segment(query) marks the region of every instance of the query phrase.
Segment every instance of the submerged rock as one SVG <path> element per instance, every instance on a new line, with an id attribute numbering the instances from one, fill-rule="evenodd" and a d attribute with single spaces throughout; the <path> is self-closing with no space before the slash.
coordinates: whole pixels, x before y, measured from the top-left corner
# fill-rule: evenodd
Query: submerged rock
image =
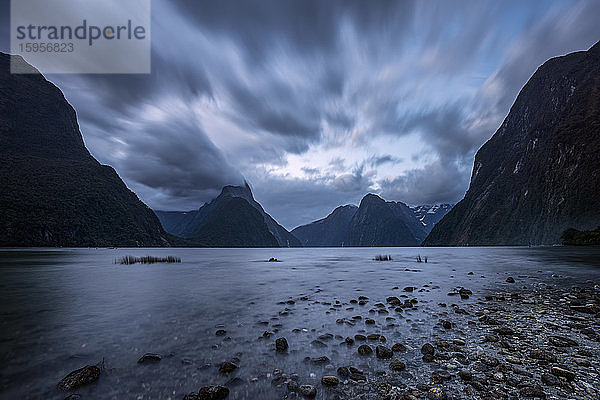
<path id="1" fill-rule="evenodd" d="M 276 351 L 281 353 L 286 352 L 289 346 L 287 341 L 286 338 L 282 337 L 281 338 L 277 338 L 275 343 L 276 349 Z"/>
<path id="2" fill-rule="evenodd" d="M 333 376 L 324 376 L 321 381 L 321 383 L 325 386 L 335 386 L 339 384 L 339 380 L 337 377 Z"/>
<path id="3" fill-rule="evenodd" d="M 137 363 L 148 363 L 161 361 L 162 357 L 161 355 L 153 353 L 146 353 L 138 359 Z"/>
<path id="4" fill-rule="evenodd" d="M 228 373 L 235 371 L 239 367 L 237 365 L 231 362 L 227 361 L 222 363 L 219 368 L 219 372 L 227 374 Z"/>
<path id="5" fill-rule="evenodd" d="M 58 390 L 67 391 L 75 389 L 81 386 L 93 383 L 97 381 L 100 375 L 101 371 L 99 367 L 93 365 L 89 365 L 72 372 L 59 381 L 57 385 Z"/>
<path id="6" fill-rule="evenodd" d="M 229 394 L 229 388 L 222 386 L 214 386 L 204 386 L 199 389 L 198 393 L 191 393 L 185 396 L 184 396 L 183 400 L 222 400 L 227 398 Z"/>
<path id="7" fill-rule="evenodd" d="M 379 358 L 385 359 L 392 358 L 394 354 L 392 350 L 384 346 L 380 345 L 376 346 L 376 356 Z"/>

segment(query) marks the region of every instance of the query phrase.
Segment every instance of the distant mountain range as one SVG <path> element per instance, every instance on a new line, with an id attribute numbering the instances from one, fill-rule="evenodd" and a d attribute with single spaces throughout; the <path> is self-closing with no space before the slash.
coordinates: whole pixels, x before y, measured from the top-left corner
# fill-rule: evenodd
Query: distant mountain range
<path id="1" fill-rule="evenodd" d="M 558 244 L 565 229 L 591 230 L 600 225 L 600 118 L 600 41 L 590 49 L 551 59 L 538 68 L 521 91 L 505 120 L 495 134 L 476 154 L 470 186 L 465 196 L 433 229 L 423 244 L 432 246 Z"/>
<path id="2" fill-rule="evenodd" d="M 93 158 L 85 147 L 74 110 L 64 97 L 62 92 L 20 57 L 0 53 L 0 246 L 168 246 L 178 241 L 165 232 L 155 214 L 130 191 L 112 168 L 101 164 Z M 10 73 L 11 58 L 36 73 L 20 75 Z"/>
<path id="3" fill-rule="evenodd" d="M 185 238 L 197 245 L 215 247 L 300 247 L 301 243 L 298 239 L 275 221 L 254 198 L 248 183 L 243 186 L 225 186 L 218 197 L 196 210 L 187 212 L 171 211 L 154 211 L 167 232 L 180 237 Z"/>
<path id="4" fill-rule="evenodd" d="M 411 209 L 415 214 L 418 220 L 422 223 L 425 229 L 428 234 L 438 222 L 453 208 L 453 204 L 445 203 L 444 204 L 424 205 L 420 205 L 411 207 Z"/>
<path id="5" fill-rule="evenodd" d="M 359 207 L 352 205 L 338 207 L 327 217 L 293 229 L 292 234 L 299 238 L 303 246 L 318 247 L 334 247 L 345 246 L 349 247 L 366 246 L 416 246 L 420 244 L 432 227 L 451 208 L 450 204 L 426 206 L 417 206 L 410 208 L 405 204 L 400 202 L 388 202 L 373 194 L 368 194 L 362 200 Z"/>

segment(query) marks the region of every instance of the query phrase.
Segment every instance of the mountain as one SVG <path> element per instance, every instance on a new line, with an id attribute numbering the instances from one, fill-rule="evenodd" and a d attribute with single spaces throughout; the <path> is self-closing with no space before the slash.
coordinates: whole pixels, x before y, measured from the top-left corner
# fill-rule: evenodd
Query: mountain
<path id="1" fill-rule="evenodd" d="M 243 186 L 225 186 L 217 198 L 204 205 L 197 210 L 185 212 L 163 211 L 154 211 L 168 233 L 184 238 L 196 239 L 205 235 L 203 231 L 209 222 L 217 220 L 216 214 L 226 212 L 232 219 L 236 216 L 228 211 L 226 206 L 232 198 L 242 199 L 257 212 L 261 215 L 262 219 L 258 225 L 252 225 L 246 228 L 255 227 L 257 234 L 262 231 L 264 223 L 269 233 L 276 239 L 276 247 L 301 247 L 300 241 L 293 235 L 275 221 L 254 198 L 248 183 Z M 250 212 L 245 212 L 242 217 L 252 217 L 247 222 L 240 216 L 238 223 L 243 224 L 256 222 Z M 235 202 L 230 204 L 235 206 L 239 209 L 243 206 L 241 202 Z M 273 243 L 269 240 L 260 243 L 265 246 L 269 246 Z M 248 246 L 258 246 L 253 242 L 248 242 Z M 241 245 L 235 247 L 246 247 Z"/>
<path id="2" fill-rule="evenodd" d="M 62 92 L 20 57 L 0 53 L 0 246 L 169 246 L 169 238 L 154 213 L 131 192 L 112 168 L 101 164 L 92 157 L 84 145 L 74 110 L 64 97 Z M 36 74 L 19 75 L 10 73 L 11 56 Z"/>
<path id="3" fill-rule="evenodd" d="M 424 245 L 515 245 L 560 243 L 561 233 L 567 229 L 590 230 L 600 225 L 600 203 L 598 195 L 600 184 L 600 81 L 600 41 L 590 49 L 551 59 L 539 67 L 520 92 L 508 115 L 492 138 L 477 152 L 469 189 L 464 198 L 433 228 Z"/>
<path id="4" fill-rule="evenodd" d="M 229 197 L 218 203 L 215 208 L 214 212 L 210 213 L 196 232 L 190 239 L 199 245 L 209 247 L 279 247 L 278 241 L 270 232 L 262 214 L 245 199 L 240 197 Z"/>
<path id="5" fill-rule="evenodd" d="M 411 209 L 406 204 L 399 202 L 388 202 L 373 194 L 368 194 L 362 199 L 359 207 L 349 224 L 346 241 L 348 246 L 418 246 L 426 235 L 426 231 Z"/>
<path id="6" fill-rule="evenodd" d="M 452 209 L 453 205 L 451 204 L 437 204 L 435 205 L 420 205 L 411 207 L 411 209 L 414 213 L 417 219 L 421 222 L 425 229 L 428 234 L 431 231 L 434 225 L 436 224 Z"/>
<path id="7" fill-rule="evenodd" d="M 334 210 L 326 217 L 306 225 L 300 226 L 290 232 L 299 239 L 303 246 L 312 247 L 341 247 L 345 245 L 347 233 L 349 229 L 350 222 L 358 209 L 356 205 L 347 205 L 338 207 Z"/>

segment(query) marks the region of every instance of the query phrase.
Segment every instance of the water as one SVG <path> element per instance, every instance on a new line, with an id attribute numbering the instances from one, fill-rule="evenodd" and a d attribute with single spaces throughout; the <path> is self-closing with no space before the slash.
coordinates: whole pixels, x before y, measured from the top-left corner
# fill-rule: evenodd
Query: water
<path id="1" fill-rule="evenodd" d="M 0 249 L 0 354 L 1 360 L 0 399 L 63 399 L 65 395 L 56 389 L 57 382 L 72 370 L 104 360 L 105 369 L 98 382 L 78 390 L 82 398 L 107 399 L 178 399 L 206 384 L 229 384 L 232 398 L 281 398 L 287 391 L 270 385 L 274 368 L 299 375 L 302 383 L 317 384 L 328 367 L 305 362 L 305 357 L 328 356 L 333 366 L 356 364 L 373 369 L 378 367 L 376 358 L 357 361 L 355 352 L 340 344 L 345 336 L 360 333 L 383 333 L 391 344 L 397 338 L 416 346 L 434 334 L 436 322 L 434 307 L 440 302 L 460 302 L 446 294 L 458 286 L 470 288 L 476 296 L 503 286 L 508 275 L 519 277 L 518 284 L 537 285 L 542 283 L 565 287 L 600 278 L 600 248 L 338 248 L 326 249 Z M 419 301 L 417 309 L 399 314 L 368 314 L 375 303 L 393 295 L 406 295 Z M 114 260 L 125 255 L 174 255 L 182 258 L 182 264 L 117 265 Z M 238 357 L 239 370 L 227 378 L 218 372 L 218 363 Z M 335 323 L 337 319 L 356 316 L 375 318 L 376 327 L 366 327 L 362 321 L 353 326 Z M 155 365 L 139 365 L 136 360 L 146 352 L 161 353 L 164 359 Z M 274 349 L 274 338 L 285 335 L 291 345 L 288 354 L 277 354 Z M 323 333 L 336 334 L 323 349 L 310 343 Z M 361 295 L 371 299 L 366 307 L 348 303 Z M 380 263 L 372 259 L 379 254 L 391 254 L 393 261 Z M 411 294 L 401 291 L 406 285 L 424 289 Z M 266 330 L 278 331 L 271 339 L 259 339 Z M 428 263 L 416 263 L 418 253 L 429 258 Z M 221 338 L 215 335 L 216 329 L 225 329 L 228 333 Z M 334 303 L 338 299 L 343 305 L 337 308 L 321 302 Z M 265 262 L 271 257 L 279 258 L 280 263 Z M 280 304 L 292 298 L 296 304 Z M 408 351 L 407 359 L 418 356 Z"/>

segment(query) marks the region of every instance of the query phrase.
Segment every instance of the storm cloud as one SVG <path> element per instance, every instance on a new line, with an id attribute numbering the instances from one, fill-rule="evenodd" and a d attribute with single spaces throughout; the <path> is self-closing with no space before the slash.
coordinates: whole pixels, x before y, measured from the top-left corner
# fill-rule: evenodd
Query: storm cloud
<path id="1" fill-rule="evenodd" d="M 600 37 L 600 3 L 593 1 L 437 1 L 388 1 L 256 0 L 234 1 L 152 0 L 152 73 L 148 75 L 51 75 L 46 77 L 60 87 L 77 112 L 82 134 L 91 153 L 103 163 L 112 165 L 141 199 L 154 209 L 183 210 L 195 209 L 218 194 L 223 185 L 250 181 L 258 201 L 288 229 L 324 216 L 339 204 L 358 203 L 367 192 L 379 193 L 386 199 L 415 204 L 459 201 L 467 190 L 475 152 L 498 128 L 519 91 L 540 64 L 552 57 L 591 47 Z M 2 0 L 1 49 L 8 52 L 9 1 Z"/>

